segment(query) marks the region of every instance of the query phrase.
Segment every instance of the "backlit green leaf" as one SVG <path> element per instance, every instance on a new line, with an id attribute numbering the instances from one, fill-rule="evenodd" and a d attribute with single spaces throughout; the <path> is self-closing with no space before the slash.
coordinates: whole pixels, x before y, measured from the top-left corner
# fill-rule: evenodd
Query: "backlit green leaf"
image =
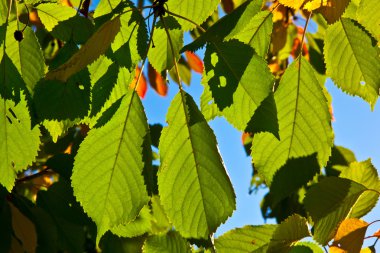
<path id="1" fill-rule="evenodd" d="M 237 228 L 226 233 L 219 237 L 215 241 L 215 245 L 217 252 L 224 253 L 241 253 L 252 252 L 250 253 L 266 252 L 271 239 L 274 232 L 277 227 L 276 225 L 263 225 L 259 226 L 245 226 L 241 228 Z"/>
<path id="2" fill-rule="evenodd" d="M 320 244 L 325 245 L 333 238 L 339 223 L 347 217 L 351 209 L 359 197 L 367 188 L 363 185 L 347 179 L 335 177 L 328 177 L 318 183 L 312 186 L 307 192 L 304 200 L 304 204 L 314 223 L 314 239 Z"/>
<path id="3" fill-rule="evenodd" d="M 327 71 L 327 75 L 331 77 L 336 85 L 349 94 L 359 96 L 369 103 L 373 109 L 378 97 L 380 86 L 380 77 L 379 73 L 380 65 L 380 58 L 378 57 L 380 50 L 377 46 L 372 43 L 370 36 L 351 20 L 343 17 L 341 20 L 328 28 L 326 32 L 326 37 L 324 51 Z"/>
<path id="4" fill-rule="evenodd" d="M 176 20 L 170 17 L 165 17 L 164 20 L 165 24 L 161 21 L 158 22 L 155 28 L 153 38 L 154 48 L 153 43 L 148 53 L 149 62 L 153 66 L 156 71 L 160 73 L 165 70 L 170 70 L 174 65 L 174 57 L 178 62 L 179 58 L 179 52 L 183 45 L 183 33 L 180 26 Z M 173 46 L 174 55 L 173 55 L 169 39 L 169 35 Z M 167 32 L 165 31 L 165 27 L 167 28 Z"/>
<path id="5" fill-rule="evenodd" d="M 217 147 L 217 143 L 214 135 L 203 116 L 198 109 L 191 96 L 182 91 L 172 101 L 167 117 L 168 126 L 163 129 L 159 146 L 161 162 L 158 178 L 159 191 L 162 204 L 170 220 L 178 231 L 185 237 L 198 238 L 207 238 L 222 223 L 230 216 L 235 208 L 235 197 L 232 186 L 224 167 Z"/>
<path id="6" fill-rule="evenodd" d="M 254 54 L 253 49 L 249 46 L 237 41 L 230 41 L 228 42 L 214 42 L 207 45 L 204 61 L 205 67 L 204 76 L 201 82 L 207 87 L 204 89 L 210 89 L 214 102 L 222 113 L 230 123 L 240 130 L 244 130 L 255 111 L 265 98 L 271 93 L 274 82 L 273 77 L 269 70 L 265 61 L 260 57 Z"/>
<path id="7" fill-rule="evenodd" d="M 285 164 L 288 159 L 306 156 L 316 153 L 320 167 L 325 165 L 330 155 L 332 143 L 332 131 L 330 123 L 330 116 L 326 99 L 321 86 L 314 75 L 314 71 L 308 62 L 302 58 L 297 60 L 289 66 L 282 77 L 278 88 L 275 93 L 275 99 L 278 115 L 280 141 L 271 134 L 267 133 L 255 134 L 253 142 L 252 153 L 253 162 L 256 168 L 266 181 L 266 183 L 270 185 L 276 171 Z"/>
<path id="8" fill-rule="evenodd" d="M 361 0 L 356 15 L 357 13 L 357 18 L 360 23 L 361 24 L 367 29 L 378 42 L 380 41 L 380 6 L 376 1 L 366 0 Z"/>
<path id="9" fill-rule="evenodd" d="M 180 1 L 174 0 L 169 0 L 167 3 L 168 10 L 173 13 L 181 16 L 191 20 L 199 25 L 203 23 L 214 11 L 217 7 L 220 1 L 216 0 L 210 0 L 206 1 L 200 0 L 184 0 Z M 188 21 L 180 18 L 176 17 L 183 30 L 186 31 L 195 28 L 196 26 Z"/>
<path id="10" fill-rule="evenodd" d="M 143 144 L 145 136 L 148 134 L 148 127 L 145 114 L 140 100 L 135 92 L 130 91 L 123 99 L 119 108 L 110 121 L 101 127 L 90 130 L 87 137 L 82 143 L 75 158 L 74 169 L 72 177 L 72 185 L 74 189 L 74 193 L 88 215 L 94 220 L 97 225 L 98 230 L 97 237 L 97 242 L 106 231 L 120 224 L 127 223 L 135 219 L 144 205 L 148 202 L 148 197 L 142 173 L 144 167 L 143 156 Z"/>
<path id="11" fill-rule="evenodd" d="M 97 18 L 104 15 L 111 13 L 122 1 L 120 0 L 100 0 L 98 5 L 94 13 L 94 18 Z"/>
<path id="12" fill-rule="evenodd" d="M 306 237 L 311 236 L 308 229 L 307 222 L 306 218 L 300 216 L 296 214 L 289 217 L 279 225 L 277 227 L 272 236 L 267 252 L 270 253 L 284 253 L 288 252 L 292 244 Z"/>
<path id="13" fill-rule="evenodd" d="M 236 39 L 251 46 L 257 54 L 263 57 L 267 54 L 269 48 L 273 26 L 272 13 L 268 11 L 261 11 L 253 17 L 250 21 L 248 25 L 247 25 L 241 30 L 226 37 L 225 40 Z"/>
<path id="14" fill-rule="evenodd" d="M 179 233 L 174 231 L 170 231 L 165 235 L 156 235 L 148 237 L 143 246 L 143 252 L 146 253 L 190 253 L 190 245 L 185 239 L 181 237 Z"/>
<path id="15" fill-rule="evenodd" d="M 354 181 L 363 185 L 369 189 L 373 189 L 380 192 L 380 182 L 376 168 L 372 164 L 371 159 L 361 162 L 352 162 L 348 168 L 344 169 L 340 175 L 340 177 L 349 179 Z M 379 194 L 375 192 L 367 191 L 362 194 L 359 198 L 352 210 L 350 214 L 350 218 L 360 218 L 365 215 L 374 208 L 379 198 Z"/>
<path id="16" fill-rule="evenodd" d="M 41 21 L 47 30 L 51 32 L 55 26 L 56 26 L 61 22 L 69 19 L 70 18 L 75 16 L 77 12 L 76 10 L 70 7 L 61 5 L 60 4 L 50 3 L 45 3 L 38 5 L 36 8 L 38 12 L 38 15 Z"/>
<path id="17" fill-rule="evenodd" d="M 18 173 L 26 170 L 28 165 L 31 165 L 37 155 L 40 143 L 40 132 L 38 127 L 31 128 L 31 120 L 25 96 L 21 94 L 20 102 L 16 105 L 12 100 L 5 100 L 0 97 L 0 165 L 0 184 L 3 185 L 10 193 L 14 185 L 17 174 Z"/>
<path id="18" fill-rule="evenodd" d="M 324 253 L 324 251 L 318 244 L 311 242 L 297 242 L 291 248 L 289 252 L 290 253 Z"/>

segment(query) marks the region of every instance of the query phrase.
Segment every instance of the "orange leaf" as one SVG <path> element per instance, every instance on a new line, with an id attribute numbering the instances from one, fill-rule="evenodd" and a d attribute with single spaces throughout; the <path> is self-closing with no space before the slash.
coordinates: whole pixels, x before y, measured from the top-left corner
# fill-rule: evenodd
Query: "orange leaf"
<path id="1" fill-rule="evenodd" d="M 149 64 L 148 71 L 148 76 L 150 84 L 150 85 L 158 94 L 162 96 L 166 96 L 168 91 L 168 87 L 166 82 L 162 76 Z"/>
<path id="2" fill-rule="evenodd" d="M 203 62 L 195 53 L 189 51 L 185 51 L 185 54 L 189 65 L 191 69 L 198 73 L 202 74 L 203 72 L 204 67 Z"/>
<path id="3" fill-rule="evenodd" d="M 329 249 L 329 252 L 332 253 L 345 253 L 348 252 L 340 248 L 335 246 L 331 246 Z"/>
<path id="4" fill-rule="evenodd" d="M 374 233 L 373 236 L 379 237 L 380 239 L 380 229 Z"/>
<path id="5" fill-rule="evenodd" d="M 144 98 L 147 91 L 147 84 L 146 79 L 143 73 L 140 78 L 139 82 L 137 86 L 136 91 L 141 98 Z M 141 71 L 141 69 L 140 67 L 136 67 L 135 76 L 134 80 L 131 82 L 130 87 L 131 89 L 135 89 L 137 79 Z"/>
<path id="6" fill-rule="evenodd" d="M 340 225 L 336 234 L 334 238 L 333 246 L 339 246 L 343 250 L 348 253 L 352 253 L 359 252 L 362 246 L 364 238 L 367 228 L 369 224 L 362 220 L 354 218 L 350 218 L 343 221 Z"/>
<path id="7" fill-rule="evenodd" d="M 64 6 L 66 6 L 73 7 L 72 2 L 71 4 L 70 0 L 61 0 L 61 4 Z"/>
<path id="8" fill-rule="evenodd" d="M 29 22 L 34 25 L 39 26 L 43 25 L 42 24 L 40 19 L 36 10 L 34 10 L 30 12 L 29 15 Z"/>

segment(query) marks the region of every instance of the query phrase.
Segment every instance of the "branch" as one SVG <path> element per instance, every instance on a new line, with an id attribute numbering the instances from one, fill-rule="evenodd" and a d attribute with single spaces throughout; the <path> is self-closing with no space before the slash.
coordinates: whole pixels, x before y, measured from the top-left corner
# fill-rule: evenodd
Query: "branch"
<path id="1" fill-rule="evenodd" d="M 39 177 L 52 172 L 49 168 L 46 168 L 34 174 L 20 178 L 16 180 L 16 183 L 20 183 L 32 180 Z"/>

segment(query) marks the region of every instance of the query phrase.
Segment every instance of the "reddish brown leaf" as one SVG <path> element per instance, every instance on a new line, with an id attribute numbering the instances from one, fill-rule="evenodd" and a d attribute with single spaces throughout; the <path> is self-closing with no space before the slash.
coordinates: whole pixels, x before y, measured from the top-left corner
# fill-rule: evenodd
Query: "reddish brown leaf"
<path id="1" fill-rule="evenodd" d="M 352 253 L 359 252 L 363 243 L 364 238 L 367 228 L 369 224 L 365 221 L 354 218 L 350 218 L 343 221 L 340 225 L 334 238 L 333 246 L 338 247 L 348 253 Z"/>
<path id="2" fill-rule="evenodd" d="M 158 94 L 162 96 L 166 96 L 168 91 L 168 87 L 166 82 L 164 78 L 149 64 L 148 71 L 148 76 L 150 85 Z"/>
<path id="3" fill-rule="evenodd" d="M 141 98 L 144 98 L 147 91 L 147 84 L 146 79 L 144 75 L 145 74 L 142 74 L 138 84 L 136 88 L 136 91 Z M 137 79 L 141 71 L 141 69 L 140 67 L 136 67 L 135 76 L 134 80 L 131 82 L 130 87 L 130 88 L 135 89 Z"/>
<path id="4" fill-rule="evenodd" d="M 379 237 L 380 239 L 380 229 L 374 233 L 373 236 Z"/>
<path id="5" fill-rule="evenodd" d="M 225 13 L 229 14 L 230 13 L 234 10 L 234 5 L 233 0 L 222 0 L 221 3 L 222 3 L 222 7 Z"/>
<path id="6" fill-rule="evenodd" d="M 189 65 L 191 69 L 198 73 L 202 74 L 203 72 L 204 67 L 203 62 L 195 53 L 188 51 L 186 51 L 185 54 Z"/>

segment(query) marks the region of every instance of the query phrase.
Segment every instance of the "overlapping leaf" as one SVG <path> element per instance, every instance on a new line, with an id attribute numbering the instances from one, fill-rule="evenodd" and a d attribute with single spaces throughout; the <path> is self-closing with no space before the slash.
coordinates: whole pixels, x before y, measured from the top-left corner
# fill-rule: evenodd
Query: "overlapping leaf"
<path id="1" fill-rule="evenodd" d="M 122 1 L 120 0 L 100 0 L 98 5 L 94 13 L 94 18 L 97 18 L 104 15 L 111 13 Z"/>
<path id="2" fill-rule="evenodd" d="M 70 7 L 61 5 L 54 3 L 45 3 L 38 5 L 36 8 L 38 12 L 38 15 L 41 21 L 45 27 L 47 31 L 51 32 L 53 29 L 55 27 L 61 22 L 69 19 L 75 16 L 77 12 L 76 10 Z"/>
<path id="3" fill-rule="evenodd" d="M 170 231 L 165 235 L 156 235 L 148 237 L 145 242 L 143 246 L 142 251 L 144 253 L 158 253 L 167 252 L 186 253 L 190 253 L 190 245 L 185 239 L 181 237 L 179 233 L 174 231 Z"/>
<path id="4" fill-rule="evenodd" d="M 360 3 L 359 7 L 357 11 L 357 16 L 358 20 L 372 35 L 379 43 L 380 40 L 380 27 L 379 23 L 380 17 L 380 6 L 376 1 L 366 0 L 361 0 Z"/>
<path id="5" fill-rule="evenodd" d="M 306 237 L 310 236 L 310 234 L 307 225 L 307 219 L 296 214 L 289 217 L 285 220 L 279 225 L 277 227 L 272 236 L 267 252 L 270 253 L 283 253 L 288 252 L 292 244 Z"/>
<path id="6" fill-rule="evenodd" d="M 224 253 L 242 253 L 249 252 L 253 253 L 260 252 L 265 252 L 267 249 L 273 234 L 277 227 L 276 225 L 263 225 L 261 226 L 246 226 L 241 228 L 237 228 L 226 233 L 219 237 L 215 241 L 215 245 L 217 252 Z"/>
<path id="7" fill-rule="evenodd" d="M 275 94 L 275 98 L 278 115 L 280 141 L 268 133 L 259 133 L 254 136 L 252 152 L 252 156 L 255 167 L 270 186 L 275 172 L 290 158 L 295 158 L 310 155 L 317 152 L 318 161 L 320 166 L 325 165 L 330 155 L 332 143 L 332 131 L 330 123 L 330 116 L 326 99 L 321 86 L 314 75 L 314 71 L 308 62 L 302 58 L 297 60 L 289 66 L 282 78 Z"/>
<path id="8" fill-rule="evenodd" d="M 149 61 L 156 71 L 160 73 L 165 70 L 170 70 L 174 65 L 173 59 L 179 60 L 179 52 L 183 45 L 183 33 L 179 24 L 174 18 L 170 17 L 165 17 L 164 22 L 160 21 L 157 24 L 154 31 L 153 38 L 154 48 L 152 44 L 148 54 Z M 171 42 L 173 46 L 173 52 L 170 44 Z"/>
<path id="9" fill-rule="evenodd" d="M 254 49 L 257 54 L 263 57 L 267 54 L 269 48 L 273 26 L 272 16 L 273 18 L 272 12 L 266 11 L 261 11 L 253 17 L 247 25 L 241 30 L 231 34 L 226 37 L 225 40 L 236 39 L 249 45 Z"/>
<path id="10" fill-rule="evenodd" d="M 115 38 L 116 34 L 120 31 L 121 25 L 120 17 L 117 17 L 103 24 L 80 49 L 80 50 L 71 57 L 66 63 L 62 65 L 58 68 L 54 70 L 49 72 L 46 76 L 47 79 L 53 80 L 55 79 L 60 81 L 65 82 L 74 74 L 78 72 L 93 62 L 108 49 L 110 45 Z"/>
<path id="11" fill-rule="evenodd" d="M 269 70 L 265 61 L 260 57 L 255 54 L 251 47 L 242 43 L 234 41 L 228 42 L 215 42 L 207 45 L 204 61 L 205 67 L 204 76 L 202 82 L 206 87 L 205 89 L 210 89 L 214 102 L 222 113 L 230 123 L 240 130 L 244 130 L 255 111 L 263 101 L 271 93 L 274 82 L 273 77 Z"/>
<path id="12" fill-rule="evenodd" d="M 144 205 L 148 202 L 148 197 L 142 173 L 144 167 L 143 156 L 143 147 L 144 139 L 148 133 L 148 127 L 142 105 L 138 97 L 134 92 L 130 91 L 123 99 L 119 108 L 109 122 L 99 128 L 92 129 L 89 133 L 87 137 L 82 143 L 75 159 L 74 169 L 72 177 L 72 185 L 74 189 L 74 193 L 80 203 L 88 214 L 96 223 L 98 229 L 97 242 L 106 231 L 120 224 L 127 223 L 135 219 Z"/>
<path id="13" fill-rule="evenodd" d="M 217 7 L 220 1 L 216 0 L 210 0 L 206 1 L 200 0 L 184 0 L 180 1 L 174 0 L 169 0 L 167 3 L 168 10 L 171 12 L 191 20 L 199 25 L 203 23 L 214 11 Z M 176 18 L 184 31 L 186 31 L 195 28 L 196 26 L 188 21 L 180 18 Z"/>
<path id="14" fill-rule="evenodd" d="M 0 147 L 0 183 L 10 192 L 14 185 L 17 173 L 27 169 L 27 166 L 33 162 L 39 149 L 40 139 L 39 140 L 40 132 L 38 127 L 31 128 L 31 120 L 24 94 L 22 95 L 20 101 L 17 105 L 12 100 L 5 100 L 0 97 Z"/>
<path id="15" fill-rule="evenodd" d="M 289 253 L 324 253 L 324 251 L 318 244 L 311 242 L 298 242 L 293 245 L 290 250 Z"/>
<path id="16" fill-rule="evenodd" d="M 361 184 L 355 182 L 348 179 L 333 177 L 327 177 L 319 183 L 311 187 L 308 191 L 304 200 L 305 207 L 314 222 L 314 239 L 320 244 L 325 245 L 332 239 L 336 231 L 338 224 L 347 217 L 351 209 L 359 197 L 367 188 Z"/>
<path id="17" fill-rule="evenodd" d="M 378 57 L 380 50 L 377 46 L 372 43 L 370 36 L 351 20 L 343 17 L 341 20 L 328 28 L 326 32 L 326 37 L 324 50 L 327 73 L 333 80 L 337 86 L 347 93 L 361 97 L 369 103 L 373 109 L 379 95 L 380 83 L 380 75 L 378 75 L 380 67 L 380 58 Z"/>
<path id="18" fill-rule="evenodd" d="M 161 164 L 158 176 L 158 183 L 161 202 L 170 220 L 178 231 L 185 237 L 198 238 L 207 238 L 222 223 L 230 216 L 235 208 L 235 197 L 232 186 L 224 167 L 218 150 L 215 136 L 191 97 L 182 90 L 173 100 L 168 112 L 167 119 L 169 126 L 163 129 L 159 145 Z"/>
<path id="19" fill-rule="evenodd" d="M 372 165 L 371 160 L 367 160 L 362 162 L 352 162 L 349 167 L 345 169 L 341 172 L 340 177 L 349 179 L 354 181 L 363 185 L 369 189 L 373 189 L 380 192 L 380 182 L 376 168 Z M 359 198 L 352 210 L 349 217 L 359 218 L 365 215 L 372 210 L 375 206 L 379 198 L 379 194 L 375 192 L 368 191 L 363 193 Z"/>
<path id="20" fill-rule="evenodd" d="M 18 86 L 25 82 L 29 92 L 32 92 L 35 85 L 41 78 L 45 72 L 45 67 L 44 60 L 41 48 L 33 31 L 31 28 L 27 27 L 23 33 L 24 34 L 24 38 L 21 42 L 17 42 L 14 37 L 14 33 L 17 29 L 17 21 L 13 21 L 8 24 L 5 43 L 6 48 L 5 48 L 4 52 L 11 60 L 13 64 L 17 69 L 23 79 L 19 84 L 14 83 L 10 84 L 13 88 Z M 0 59 L 3 55 L 3 52 L 0 52 Z M 5 77 L 3 78 L 10 79 L 14 77 Z"/>
<path id="21" fill-rule="evenodd" d="M 351 0 L 328 0 L 323 4 L 319 6 L 321 7 L 317 9 L 317 12 L 321 13 L 330 25 L 331 24 L 339 20 L 339 19 L 342 15 L 346 9 Z M 319 0 L 315 0 L 312 2 L 318 4 Z"/>
<path id="22" fill-rule="evenodd" d="M 365 238 L 366 231 L 369 225 L 368 223 L 362 220 L 353 218 L 344 220 L 340 225 L 334 238 L 333 246 L 338 246 L 342 250 L 349 253 L 352 252 L 359 252 L 363 244 L 364 236 Z"/>

